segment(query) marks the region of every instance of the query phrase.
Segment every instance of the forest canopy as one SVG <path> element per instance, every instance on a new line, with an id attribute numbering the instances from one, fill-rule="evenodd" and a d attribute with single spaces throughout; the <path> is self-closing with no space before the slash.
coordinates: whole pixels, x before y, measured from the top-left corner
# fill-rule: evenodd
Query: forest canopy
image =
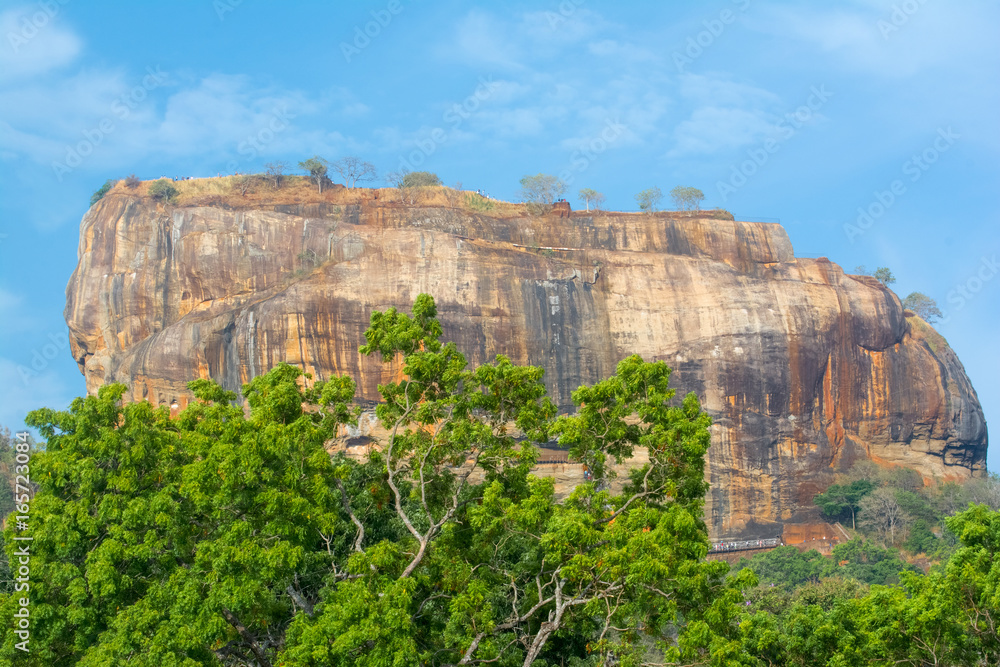
<path id="1" fill-rule="evenodd" d="M 122 400 L 127 387 L 109 384 L 63 411 L 35 410 L 28 421 L 45 439 L 45 450 L 33 454 L 31 476 L 40 487 L 31 504 L 31 590 L 2 589 L 0 608 L 11 619 L 22 595 L 31 595 L 31 651 L 20 652 L 10 623 L 4 625 L 0 655 L 4 661 L 30 665 L 644 665 L 995 664 L 1000 655 L 997 637 L 1000 515 L 984 505 L 973 505 L 946 520 L 958 543 L 946 564 L 924 576 L 863 542 L 843 550 L 846 558 L 879 560 L 861 583 L 816 558 L 778 549 L 757 565 L 763 578 L 793 578 L 798 586 L 769 588 L 745 562 L 733 573 L 725 561 L 707 560 L 709 542 L 702 511 L 710 420 L 694 395 L 676 398 L 667 365 L 630 356 L 620 362 L 614 375 L 574 392 L 575 414 L 559 416 L 546 395 L 541 368 L 516 365 L 503 356 L 473 369 L 453 343 L 444 341 L 433 298 L 421 294 L 409 315 L 392 309 L 373 313 L 361 352 L 387 362 L 402 358 L 400 379 L 382 385 L 376 415 L 387 436 L 361 461 L 326 449 L 358 416 L 353 378 L 313 379 L 285 363 L 244 385 L 241 398 L 207 379 L 189 383 L 195 400 L 173 419 L 166 409 Z M 557 440 L 591 476 L 566 498 L 557 498 L 552 480 L 532 475 L 537 444 Z M 640 452 L 649 460 L 616 480 L 614 467 Z M 13 563 L 15 527 L 8 522 L 5 532 L 7 558 Z M 847 513 L 856 499 L 831 499 L 830 512 Z"/>

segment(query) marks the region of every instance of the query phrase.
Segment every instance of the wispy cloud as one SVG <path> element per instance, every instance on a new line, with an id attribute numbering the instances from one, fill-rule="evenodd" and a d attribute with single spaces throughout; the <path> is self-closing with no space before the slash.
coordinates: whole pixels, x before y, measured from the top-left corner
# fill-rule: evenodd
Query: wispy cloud
<path id="1" fill-rule="evenodd" d="M 39 4 L 25 5 L 9 9 L 0 13 L 0 38 L 4 39 L 0 51 L 0 82 L 16 80 L 39 75 L 72 62 L 81 50 L 82 40 L 73 32 L 60 24 L 59 3 L 48 3 L 53 7 L 43 7 Z"/>

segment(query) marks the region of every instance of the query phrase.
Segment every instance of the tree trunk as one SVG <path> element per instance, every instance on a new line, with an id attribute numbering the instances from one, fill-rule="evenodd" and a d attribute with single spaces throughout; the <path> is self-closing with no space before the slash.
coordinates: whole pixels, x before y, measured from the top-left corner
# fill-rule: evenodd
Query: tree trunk
<path id="1" fill-rule="evenodd" d="M 223 606 L 221 610 L 226 620 L 248 643 L 258 662 L 261 667 L 272 667 L 264 652 L 254 637 L 233 613 Z"/>

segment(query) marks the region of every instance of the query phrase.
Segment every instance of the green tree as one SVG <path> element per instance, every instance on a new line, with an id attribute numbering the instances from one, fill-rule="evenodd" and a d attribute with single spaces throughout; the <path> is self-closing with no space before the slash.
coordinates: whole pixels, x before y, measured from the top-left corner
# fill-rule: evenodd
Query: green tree
<path id="1" fill-rule="evenodd" d="M 833 547 L 833 556 L 830 568 L 825 572 L 826 576 L 836 575 L 852 578 L 864 583 L 882 585 L 898 583 L 900 571 L 917 571 L 914 567 L 907 564 L 896 550 L 880 546 L 871 540 L 856 538 L 848 542 Z"/>
<path id="2" fill-rule="evenodd" d="M 669 193 L 677 210 L 699 210 L 701 203 L 704 199 L 704 193 L 697 188 L 684 186 L 676 186 Z"/>
<path id="3" fill-rule="evenodd" d="M 935 300 L 920 292 L 912 292 L 903 300 L 902 304 L 903 308 L 912 311 L 929 323 L 934 323 L 943 316 Z"/>
<path id="4" fill-rule="evenodd" d="M 402 179 L 402 187 L 421 187 L 442 186 L 442 181 L 435 173 L 424 171 L 406 173 Z"/>
<path id="5" fill-rule="evenodd" d="M 872 276 L 876 278 L 880 283 L 887 287 L 891 284 L 895 283 L 896 279 L 888 267 L 879 267 L 873 272 Z"/>
<path id="6" fill-rule="evenodd" d="M 605 200 L 605 196 L 601 193 L 595 190 L 588 188 L 584 188 L 579 191 L 578 196 L 579 200 L 584 202 L 586 206 L 586 210 L 589 211 L 592 204 L 596 210 L 600 210 Z"/>
<path id="7" fill-rule="evenodd" d="M 781 546 L 766 552 L 756 554 L 750 559 L 742 558 L 734 568 L 734 572 L 747 568 L 752 569 L 760 581 L 789 589 L 798 587 L 807 582 L 818 582 L 827 570 L 825 558 L 817 551 L 813 550 L 803 553 L 795 546 Z"/>
<path id="8" fill-rule="evenodd" d="M 662 191 L 657 187 L 652 187 L 642 191 L 634 196 L 640 210 L 648 213 L 658 211 L 658 205 L 662 198 Z"/>
<path id="9" fill-rule="evenodd" d="M 108 179 L 98 190 L 94 192 L 90 199 L 90 205 L 92 206 L 111 190 L 118 181 L 114 179 Z"/>
<path id="10" fill-rule="evenodd" d="M 123 385 L 107 385 L 95 396 L 75 400 L 69 412 L 34 411 L 27 420 L 47 438 L 47 450 L 34 458 L 31 474 L 42 483 L 32 505 L 32 650 L 27 664 L 218 664 L 236 659 L 268 665 L 276 642 L 300 605 L 309 607 L 330 567 L 326 539 L 346 531 L 333 464 L 323 445 L 349 417 L 345 405 L 354 392 L 351 380 L 330 380 L 303 393 L 296 384 L 300 371 L 283 365 L 254 380 L 243 390 L 251 410 L 249 418 L 232 401 L 236 396 L 203 379 L 190 385 L 200 399 L 175 419 L 143 402 L 122 405 Z M 0 651 L 12 659 L 14 643 L 8 632 Z M 303 402 L 315 404 L 315 410 L 302 411 Z"/>
<path id="11" fill-rule="evenodd" d="M 845 485 L 833 485 L 824 492 L 814 497 L 814 502 L 821 510 L 825 516 L 831 519 L 838 520 L 849 514 L 851 518 L 852 528 L 856 528 L 856 514 L 859 510 L 861 500 L 876 488 L 874 483 L 868 480 L 856 480 Z"/>
<path id="12" fill-rule="evenodd" d="M 149 194 L 154 200 L 166 203 L 172 203 L 180 192 L 172 184 L 168 179 L 159 179 L 151 184 L 148 189 Z"/>
<path id="13" fill-rule="evenodd" d="M 324 182 L 328 180 L 327 174 L 330 163 L 320 156 L 315 156 L 298 163 L 299 168 L 305 171 L 309 174 L 309 178 L 317 185 L 319 194 L 322 192 Z"/>

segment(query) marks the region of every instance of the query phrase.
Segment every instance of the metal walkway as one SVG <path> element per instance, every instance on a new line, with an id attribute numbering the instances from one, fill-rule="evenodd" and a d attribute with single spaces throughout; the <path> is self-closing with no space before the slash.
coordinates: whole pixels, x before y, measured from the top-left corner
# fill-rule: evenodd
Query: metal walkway
<path id="1" fill-rule="evenodd" d="M 721 553 L 739 551 L 762 549 L 778 547 L 782 545 L 782 538 L 769 538 L 767 539 L 749 540 L 727 541 L 713 542 L 710 553 Z"/>

